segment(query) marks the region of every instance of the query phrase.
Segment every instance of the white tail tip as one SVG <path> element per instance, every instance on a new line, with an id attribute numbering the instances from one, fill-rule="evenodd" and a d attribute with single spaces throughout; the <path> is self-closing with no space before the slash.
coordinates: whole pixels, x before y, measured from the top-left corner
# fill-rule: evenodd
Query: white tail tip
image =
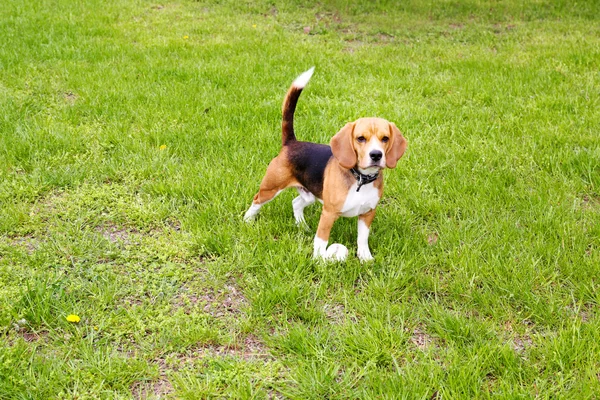
<path id="1" fill-rule="evenodd" d="M 313 65 L 313 67 L 303 73 L 297 77 L 294 81 L 292 85 L 296 87 L 301 89 L 304 88 L 309 81 L 312 76 L 314 72 L 315 67 Z"/>

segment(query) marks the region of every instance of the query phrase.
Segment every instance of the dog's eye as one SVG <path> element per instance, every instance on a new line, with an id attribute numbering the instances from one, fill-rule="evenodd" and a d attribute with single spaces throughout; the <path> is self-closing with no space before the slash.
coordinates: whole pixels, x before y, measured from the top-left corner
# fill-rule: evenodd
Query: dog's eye
<path id="1" fill-rule="evenodd" d="M 363 136 L 359 136 L 357 139 L 358 142 L 361 143 L 365 143 L 366 141 L 365 137 Z"/>
<path id="2" fill-rule="evenodd" d="M 380 140 L 384 143 L 387 143 L 389 141 L 389 137 L 384 137 Z"/>

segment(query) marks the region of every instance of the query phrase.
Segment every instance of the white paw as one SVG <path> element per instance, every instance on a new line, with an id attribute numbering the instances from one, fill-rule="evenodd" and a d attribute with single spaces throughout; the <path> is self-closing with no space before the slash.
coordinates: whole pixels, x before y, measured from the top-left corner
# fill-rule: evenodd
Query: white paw
<path id="1" fill-rule="evenodd" d="M 245 222 L 252 222 L 255 218 L 259 211 L 261 207 L 261 205 L 256 204 L 252 204 L 246 212 L 243 218 Z"/>
<path id="2" fill-rule="evenodd" d="M 373 257 L 370 251 L 368 247 L 364 248 L 360 248 L 360 246 L 357 251 L 357 256 L 361 262 L 373 261 Z"/>
<path id="3" fill-rule="evenodd" d="M 348 249 L 343 245 L 338 243 L 334 243 L 327 249 L 325 259 L 332 261 L 345 261 L 348 255 Z"/>

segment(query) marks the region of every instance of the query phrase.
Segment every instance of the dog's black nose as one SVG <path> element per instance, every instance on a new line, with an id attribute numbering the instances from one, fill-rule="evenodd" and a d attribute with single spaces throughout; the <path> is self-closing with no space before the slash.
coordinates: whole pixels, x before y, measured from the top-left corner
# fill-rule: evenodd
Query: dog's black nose
<path id="1" fill-rule="evenodd" d="M 382 152 L 378 150 L 374 150 L 369 153 L 370 158 L 374 161 L 378 161 L 381 160 L 382 156 Z"/>

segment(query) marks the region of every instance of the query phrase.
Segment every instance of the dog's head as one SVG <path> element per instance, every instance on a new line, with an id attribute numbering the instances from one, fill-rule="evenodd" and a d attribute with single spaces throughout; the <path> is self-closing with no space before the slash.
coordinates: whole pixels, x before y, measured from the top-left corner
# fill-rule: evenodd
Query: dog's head
<path id="1" fill-rule="evenodd" d="M 362 118 L 347 124 L 331 139 L 330 143 L 333 154 L 342 167 L 350 169 L 356 167 L 364 173 L 373 173 L 380 169 L 386 168 L 395 168 L 398 161 L 406 150 L 407 142 L 397 127 L 392 123 L 380 118 Z"/>

